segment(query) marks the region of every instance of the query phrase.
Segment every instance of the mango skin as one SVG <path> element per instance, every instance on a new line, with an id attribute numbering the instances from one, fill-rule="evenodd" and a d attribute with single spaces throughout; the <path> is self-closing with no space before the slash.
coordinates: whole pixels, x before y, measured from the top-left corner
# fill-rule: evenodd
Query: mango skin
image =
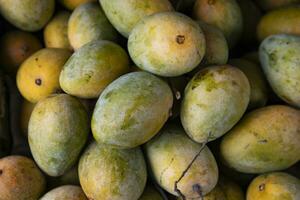
<path id="1" fill-rule="evenodd" d="M 164 200 L 160 193 L 151 185 L 149 184 L 148 183 L 143 193 L 139 199 L 140 200 Z"/>
<path id="2" fill-rule="evenodd" d="M 299 3 L 300 3 L 300 1 L 298 0 L 256 0 L 256 3 L 264 10 L 269 11 L 275 9 L 279 9 L 277 8 L 283 7 L 294 4 Z"/>
<path id="3" fill-rule="evenodd" d="M 51 176 L 58 176 L 62 175 L 74 165 L 87 139 L 89 131 L 88 121 L 88 117 L 84 107 L 77 99 L 65 94 L 60 94 L 58 95 L 54 95 L 38 102 L 33 111 L 29 123 L 28 139 L 31 151 L 35 161 L 44 172 Z"/>
<path id="4" fill-rule="evenodd" d="M 96 3 L 85 3 L 76 8 L 72 13 L 68 23 L 68 37 L 71 45 L 75 50 L 78 49 L 85 44 L 94 40 L 104 40 L 117 41 L 118 37 L 117 31 L 114 28 L 110 23 L 106 17 L 101 7 Z"/>
<path id="5" fill-rule="evenodd" d="M 284 170 L 299 161 L 300 157 L 300 149 L 299 145 L 300 139 L 299 131 L 300 127 L 300 112 L 292 107 L 276 105 L 258 109 L 249 113 L 228 133 L 224 136 L 220 147 L 221 157 L 226 165 L 240 172 L 247 173 L 264 173 L 272 171 Z"/>
<path id="6" fill-rule="evenodd" d="M 18 70 L 16 79 L 18 88 L 23 97 L 30 102 L 35 103 L 44 98 L 54 93 L 59 92 L 60 88 L 59 81 L 59 77 L 61 70 L 63 66 L 67 60 L 71 55 L 71 51 L 64 49 L 46 48 L 38 51 L 25 60 Z"/>
<path id="7" fill-rule="evenodd" d="M 118 45 L 112 42 L 108 41 L 92 41 L 76 51 L 67 62 L 64 66 L 61 72 L 60 77 L 60 83 L 61 87 L 66 93 L 82 98 L 97 98 L 107 85 L 120 76 L 125 73 L 129 71 L 129 58 L 125 50 L 124 50 Z"/>
<path id="8" fill-rule="evenodd" d="M 159 12 L 172 11 L 173 9 L 171 3 L 167 0 L 142 0 L 144 1 L 138 0 L 99 0 L 100 3 L 106 15 L 109 20 L 113 25 L 124 37 L 128 38 L 130 33 L 134 27 L 141 19 L 145 17 Z"/>
<path id="9" fill-rule="evenodd" d="M 82 4 L 90 2 L 95 2 L 98 0 L 58 0 L 64 7 L 70 10 L 74 10 L 74 9 Z"/>
<path id="10" fill-rule="evenodd" d="M 287 34 L 300 35 L 300 6 L 296 5 L 296 6 L 285 7 L 274 10 L 269 12 L 261 18 L 261 19 L 257 27 L 257 36 L 260 41 L 262 41 L 269 36 L 277 34 Z"/>
<path id="11" fill-rule="evenodd" d="M 61 11 L 55 15 L 47 25 L 44 30 L 44 36 L 45 46 L 49 48 L 61 48 L 72 49 L 68 37 L 68 24 L 69 18 L 71 14 L 70 12 L 62 11 Z"/>
<path id="12" fill-rule="evenodd" d="M 202 145 L 193 141 L 187 136 L 182 128 L 176 125 L 168 125 L 161 130 L 161 132 L 155 138 L 146 143 L 145 147 L 147 159 L 151 170 L 157 183 L 165 190 L 174 195 L 178 196 L 177 192 L 174 189 L 176 180 L 177 182 L 183 172 L 199 152 Z M 196 198 L 200 196 L 193 190 L 193 186 L 197 184 L 201 187 L 203 195 L 207 194 L 216 186 L 218 179 L 218 168 L 215 159 L 213 155 L 206 145 L 202 151 L 186 174 L 177 185 L 182 194 L 187 198 Z"/>
<path id="13" fill-rule="evenodd" d="M 273 172 L 275 173 L 264 174 L 259 176 L 255 178 L 249 186 L 248 188 L 247 195 L 247 200 L 296 200 L 300 199 L 300 180 L 286 173 L 280 172 Z"/>
<path id="14" fill-rule="evenodd" d="M 250 86 L 247 78 L 242 71 L 229 65 L 223 65 L 219 66 L 214 66 L 208 67 L 200 71 L 196 74 L 185 88 L 184 97 L 181 106 L 181 112 L 180 116 L 182 124 L 187 134 L 195 141 L 201 143 L 214 140 L 225 134 L 228 131 L 238 122 L 246 110 L 250 99 Z"/>
<path id="15" fill-rule="evenodd" d="M 169 117 L 169 113 L 172 108 L 173 99 L 173 95 L 171 90 L 165 82 L 151 74 L 146 72 L 133 72 L 122 76 L 117 79 L 105 88 L 98 100 L 93 113 L 91 125 L 94 138 L 98 142 L 113 145 L 117 148 L 132 148 L 140 145 L 151 139 L 162 127 Z"/>
<path id="16" fill-rule="evenodd" d="M 54 11 L 55 4 L 55 0 L 42 0 L 44 1 L 38 0 L 0 0 L 0 11 L 3 17 L 16 27 L 22 30 L 29 31 L 37 31 L 43 28 L 50 19 Z"/>
<path id="17" fill-rule="evenodd" d="M 8 156 L 0 159 L 0 191 L 1 197 L 0 195 L 0 200 L 29 200 L 38 199 L 43 193 L 46 187 L 46 182 L 44 177 L 42 173 L 33 161 L 33 160 L 23 156 Z"/>
<path id="18" fill-rule="evenodd" d="M 99 200 L 137 200 L 141 195 L 146 184 L 147 174 L 145 161 L 142 152 L 140 148 L 126 149 L 116 149 L 109 145 L 99 144 L 95 142 L 89 145 L 89 146 L 81 157 L 79 164 L 79 175 L 80 183 L 88 199 Z"/>
<path id="19" fill-rule="evenodd" d="M 137 66 L 142 69 L 158 75 L 170 77 L 182 75 L 193 70 L 201 61 L 205 53 L 205 37 L 201 29 L 198 24 L 188 17 L 182 14 L 175 12 L 162 12 L 144 18 L 135 26 L 130 35 L 128 41 L 128 50 L 132 59 Z"/>
<path id="20" fill-rule="evenodd" d="M 69 185 L 65 185 L 51 190 L 41 197 L 40 200 L 79 200 L 88 200 L 81 188 L 78 186 Z"/>
<path id="21" fill-rule="evenodd" d="M 268 88 L 267 81 L 262 70 L 260 66 L 255 63 L 249 61 L 244 59 L 232 59 L 228 62 L 232 65 L 240 69 L 247 77 L 249 81 L 251 90 L 250 95 L 250 101 L 247 109 L 251 109 L 265 106 L 267 102 L 268 98 L 269 91 Z"/>
<path id="22" fill-rule="evenodd" d="M 30 56 L 37 51 L 42 48 L 42 46 L 39 40 L 33 35 L 29 33 L 21 31 L 10 31 L 1 37 L 0 44 L 1 42 L 0 56 L 0 60 L 1 66 L 3 66 L 6 72 L 10 74 L 15 76 L 16 72 L 17 74 L 18 69 L 23 62 L 25 60 Z"/>
<path id="23" fill-rule="evenodd" d="M 215 0 L 211 1 L 205 0 L 197 0 L 194 5 L 193 12 L 194 18 L 215 26 L 219 28 L 224 34 L 227 40 L 228 44 L 230 48 L 234 47 L 240 38 L 243 30 L 243 25 L 242 14 L 239 6 L 235 0 Z"/>
<path id="24" fill-rule="evenodd" d="M 267 78 L 274 92 L 283 100 L 293 106 L 300 107 L 300 66 L 297 61 L 299 56 L 300 50 L 300 37 L 296 36 L 288 35 L 274 35 L 269 37 L 260 45 L 259 52 L 259 56 L 262 67 Z"/>

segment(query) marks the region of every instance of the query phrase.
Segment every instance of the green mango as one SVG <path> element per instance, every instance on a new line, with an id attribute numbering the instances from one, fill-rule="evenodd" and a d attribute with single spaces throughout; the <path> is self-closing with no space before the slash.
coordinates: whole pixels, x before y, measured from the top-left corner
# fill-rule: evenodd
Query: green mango
<path id="1" fill-rule="evenodd" d="M 220 66 L 214 66 L 208 67 L 200 71 L 194 76 L 185 89 L 183 101 L 181 107 L 181 113 L 180 115 L 182 124 L 187 134 L 195 141 L 201 143 L 214 140 L 222 136 L 234 126 L 240 119 L 246 110 L 250 99 L 250 86 L 247 78 L 242 71 L 229 65 L 224 65 Z"/>
<path id="2" fill-rule="evenodd" d="M 28 136 L 30 148 L 33 156 L 40 168 L 46 173 L 51 176 L 58 176 L 62 175 L 74 165 L 87 139 L 89 131 L 88 118 L 86 111 L 82 104 L 75 98 L 65 94 L 60 94 L 51 96 L 42 100 L 37 103 L 30 117 Z"/>
<path id="3" fill-rule="evenodd" d="M 88 200 L 81 188 L 82 187 L 70 185 L 64 185 L 51 190 L 41 197 L 39 200 Z"/>
<path id="4" fill-rule="evenodd" d="M 175 186 L 187 198 L 199 198 L 199 191 L 204 195 L 208 194 L 216 185 L 218 180 L 218 168 L 214 157 L 209 148 L 193 141 L 187 136 L 182 128 L 176 125 L 168 125 L 161 130 L 161 132 L 155 138 L 146 143 L 145 148 L 146 154 L 150 169 L 153 174 L 156 181 L 163 189 L 174 195 L 179 196 L 179 192 L 175 190 Z"/>
<path id="5" fill-rule="evenodd" d="M 93 113 L 91 125 L 93 134 L 97 142 L 109 144 L 119 148 L 132 148 L 140 145 L 151 139 L 162 127 L 169 117 L 170 112 L 172 108 L 173 96 L 171 89 L 164 81 L 149 73 L 145 72 L 133 72 L 128 74 L 124 75 L 117 79 L 105 88 L 98 100 Z"/>
<path id="6" fill-rule="evenodd" d="M 264 40 L 259 49 L 259 55 L 263 70 L 272 88 L 277 95 L 283 100 L 293 106 L 300 107 L 300 64 L 296 61 L 299 59 L 300 49 L 300 37 L 296 36 L 281 34 L 283 35 L 275 35 L 271 36 Z"/>
<path id="7" fill-rule="evenodd" d="M 18 28 L 27 31 L 37 31 L 43 28 L 50 19 L 54 11 L 55 4 L 55 0 L 42 0 L 44 1 L 38 0 L 0 0 L 0 11 L 3 17 L 12 24 Z"/>
<path id="8" fill-rule="evenodd" d="M 171 3 L 167 0 L 99 0 L 100 3 L 106 15 L 109 20 L 113 25 L 123 36 L 127 38 L 134 27 L 141 19 L 145 17 L 159 12 L 172 11 L 173 9 Z"/>
<path id="9" fill-rule="evenodd" d="M 128 41 L 128 50 L 132 59 L 137 66 L 142 69 L 161 76 L 172 77 L 181 75 L 191 71 L 199 65 L 205 53 L 205 37 L 199 25 L 188 17 L 180 13 L 174 12 L 162 12 L 144 18 L 135 26 L 130 35 Z"/>
<path id="10" fill-rule="evenodd" d="M 300 126 L 300 111 L 290 107 L 281 105 L 274 105 L 261 108 L 248 113 L 233 129 L 226 134 L 222 140 L 220 150 L 222 159 L 226 165 L 240 172 L 247 173 L 264 173 L 273 171 L 284 170 L 291 166 L 300 160 L 300 136 L 299 132 Z"/>
<path id="11" fill-rule="evenodd" d="M 94 142 L 86 150 L 82 156 L 79 163 L 79 175 L 80 183 L 88 199 L 99 200 L 137 200 L 141 195 L 146 184 L 147 174 L 145 161 L 142 152 L 139 148 L 127 149 L 116 149 L 111 146 Z"/>

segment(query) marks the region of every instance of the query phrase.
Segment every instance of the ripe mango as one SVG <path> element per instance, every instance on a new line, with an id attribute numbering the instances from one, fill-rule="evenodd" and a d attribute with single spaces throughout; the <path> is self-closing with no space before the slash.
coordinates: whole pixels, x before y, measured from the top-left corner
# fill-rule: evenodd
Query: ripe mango
<path id="1" fill-rule="evenodd" d="M 246 110 L 250 97 L 250 86 L 247 78 L 242 71 L 229 65 L 223 65 L 221 66 L 216 66 L 208 67 L 198 72 L 192 79 L 186 87 L 183 100 L 181 107 L 181 115 L 180 115 L 182 124 L 187 134 L 195 141 L 201 143 L 217 139 L 231 129 L 240 119 Z"/>
<path id="2" fill-rule="evenodd" d="M 53 95 L 38 102 L 33 111 L 29 123 L 28 136 L 30 148 L 33 156 L 40 168 L 46 173 L 51 176 L 58 176 L 62 175 L 74 165 L 87 139 L 89 131 L 88 118 L 86 111 L 82 104 L 75 98 L 65 94 L 60 94 L 58 95 Z"/>
<path id="3" fill-rule="evenodd" d="M 86 149 L 80 160 L 79 167 L 79 175 L 80 183 L 88 199 L 99 200 L 137 200 L 141 195 L 146 184 L 147 174 L 145 161 L 142 152 L 139 148 L 127 149 L 116 149 L 109 145 L 101 144 L 94 142 Z"/>
<path id="4" fill-rule="evenodd" d="M 204 195 L 208 194 L 216 185 L 218 180 L 218 168 L 214 157 L 209 148 L 193 141 L 187 136 L 182 128 L 176 125 L 166 125 L 156 137 L 148 142 L 145 146 L 146 154 L 151 172 L 152 172 L 157 183 L 165 190 L 174 195 L 179 196 L 179 192 L 175 190 L 175 185 L 177 185 L 177 189 L 187 198 L 199 198 L 199 191 Z M 194 162 L 191 161 L 195 158 Z"/>
<path id="5" fill-rule="evenodd" d="M 130 35 L 128 41 L 128 47 L 129 53 L 132 59 L 137 66 L 142 69 L 161 76 L 165 76 L 169 77 L 182 75 L 193 70 L 201 61 L 205 53 L 205 37 L 201 29 L 198 24 L 188 17 L 182 14 L 175 12 L 162 12 L 144 18 L 135 26 Z"/>
<path id="6" fill-rule="evenodd" d="M 133 72 L 122 76 L 117 79 L 105 88 L 98 100 L 93 113 L 91 125 L 93 134 L 97 142 L 109 144 L 119 148 L 132 148 L 140 145 L 146 142 L 154 136 L 162 127 L 169 117 L 170 110 L 172 109 L 173 95 L 171 90 L 165 82 L 152 74 L 145 72 Z"/>
<path id="7" fill-rule="evenodd" d="M 33 200 L 37 199 L 42 195 L 44 191 L 46 186 L 46 182 L 44 177 L 42 173 L 33 161 L 33 160 L 23 156 L 8 156 L 0 159 L 0 200 Z"/>
<path id="8" fill-rule="evenodd" d="M 80 200 L 88 200 L 81 188 L 82 187 L 70 185 L 65 185 L 54 189 L 48 192 L 39 199 L 42 200 Z"/>
<path id="9" fill-rule="evenodd" d="M 300 136 L 299 132 L 300 126 L 300 111 L 297 110 L 288 106 L 277 105 L 260 108 L 249 113 L 230 131 L 223 137 L 220 149 L 221 156 L 225 164 L 238 171 L 245 173 L 262 173 L 286 169 L 300 160 Z"/>
<path id="10" fill-rule="evenodd" d="M 68 25 L 68 37 L 71 45 L 75 50 L 88 43 L 94 40 L 105 40 L 116 41 L 118 37 L 117 31 L 114 28 L 110 23 L 106 17 L 101 7 L 96 3 L 86 3 L 79 6 L 73 11 L 69 20 Z"/>
<path id="11" fill-rule="evenodd" d="M 70 10 L 73 10 L 80 5 L 84 3 L 91 2 L 95 2 L 98 0 L 58 0 L 64 7 Z"/>
<path id="12" fill-rule="evenodd" d="M 112 42 L 100 40 L 101 41 L 93 41 L 85 45 L 74 53 L 64 66 L 61 72 L 60 77 L 60 85 L 63 90 L 67 93 L 81 98 L 97 98 L 107 85 L 120 76 L 125 73 L 129 71 L 129 58 L 125 50 L 118 45 Z"/>
<path id="13" fill-rule="evenodd" d="M 37 31 L 43 28 L 50 19 L 54 11 L 55 4 L 55 0 L 42 0 L 44 1 L 38 0 L 0 0 L 0 11 L 3 17 L 12 24 L 18 28 L 22 30 L 29 31 Z"/>

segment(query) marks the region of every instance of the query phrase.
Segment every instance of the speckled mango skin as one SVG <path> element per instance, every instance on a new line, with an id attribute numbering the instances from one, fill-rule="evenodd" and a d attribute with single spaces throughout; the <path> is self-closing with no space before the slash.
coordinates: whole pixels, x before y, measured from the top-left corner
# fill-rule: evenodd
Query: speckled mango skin
<path id="1" fill-rule="evenodd" d="M 126 149 L 116 149 L 109 145 L 98 144 L 94 141 L 87 149 L 80 159 L 79 168 L 79 175 L 80 183 L 88 199 L 99 200 L 137 200 L 141 195 L 146 184 L 147 174 L 145 161 L 142 152 L 140 148 Z"/>
<path id="2" fill-rule="evenodd" d="M 62 11 L 55 15 L 47 25 L 44 30 L 44 36 L 45 46 L 49 48 L 61 48 L 72 49 L 68 37 L 68 24 L 69 18 L 71 14 L 70 12 Z"/>
<path id="3" fill-rule="evenodd" d="M 300 37 L 296 36 L 281 34 L 283 35 L 276 35 L 268 37 L 260 46 L 259 51 L 259 55 L 261 64 L 265 74 L 274 92 L 283 100 L 293 106 L 300 107 L 300 66 L 298 61 L 300 52 Z"/>
<path id="4" fill-rule="evenodd" d="M 250 97 L 250 86 L 247 78 L 242 71 L 229 65 L 223 65 L 221 66 L 214 66 L 208 67 L 198 72 L 192 79 L 186 87 L 183 100 L 181 106 L 181 113 L 180 115 L 182 124 L 187 134 L 195 141 L 201 143 L 214 140 L 229 131 L 240 119 L 246 110 Z"/>
<path id="5" fill-rule="evenodd" d="M 142 69 L 161 76 L 165 76 L 169 77 L 182 75 L 193 70 L 201 61 L 205 53 L 205 37 L 199 25 L 187 16 L 176 12 L 162 12 L 144 18 L 135 26 L 130 35 L 128 41 L 128 47 L 129 53 L 132 59 L 137 66 Z"/>
<path id="6" fill-rule="evenodd" d="M 124 75 L 117 79 L 105 88 L 98 100 L 93 113 L 91 125 L 93 134 L 97 142 L 109 144 L 119 148 L 132 148 L 140 145 L 146 142 L 154 136 L 162 127 L 169 117 L 169 113 L 172 108 L 173 96 L 171 89 L 164 81 L 153 75 L 147 72 L 134 72 Z"/>
<path id="7" fill-rule="evenodd" d="M 171 3 L 167 0 L 111 0 L 99 0 L 100 3 L 106 15 L 115 28 L 125 37 L 127 38 L 134 27 L 141 19 L 145 17 L 159 12 L 172 11 L 173 9 Z"/>
<path id="8" fill-rule="evenodd" d="M 86 111 L 82 104 L 75 98 L 65 94 L 61 94 L 57 95 L 53 95 L 38 102 L 33 111 L 29 123 L 28 139 L 31 151 L 35 161 L 44 172 L 51 176 L 58 176 L 62 175 L 74 165 L 87 139 L 89 131 L 88 118 Z"/>
<path id="9" fill-rule="evenodd" d="M 73 10 L 80 5 L 84 3 L 92 2 L 96 2 L 98 0 L 58 0 L 64 7 L 70 10 Z"/>
<path id="10" fill-rule="evenodd" d="M 211 65 L 219 65 L 226 64 L 228 60 L 229 52 L 228 44 L 224 35 L 219 29 L 212 25 L 210 25 L 200 21 L 198 21 L 198 23 L 203 31 L 206 41 L 206 50 L 205 55 L 201 63 L 201 66 L 206 65 L 206 66 Z"/>
<path id="11" fill-rule="evenodd" d="M 44 177 L 42 173 L 36 165 L 32 160 L 26 157 L 20 156 L 8 156 L 0 159 L 0 173 L 1 171 L 0 178 L 0 200 L 35 200 L 39 198 L 43 193 L 46 186 L 46 182 Z"/>
<path id="12" fill-rule="evenodd" d="M 240 69 L 247 77 L 249 81 L 251 90 L 250 95 L 250 101 L 247 109 L 251 109 L 265 106 L 267 102 L 269 92 L 266 77 L 265 79 L 264 74 L 260 66 L 253 62 L 243 59 L 232 59 L 228 62 L 232 65 Z"/>
<path id="13" fill-rule="evenodd" d="M 243 25 L 242 14 L 239 6 L 235 0 L 214 0 L 210 1 L 206 0 L 197 0 L 194 5 L 193 12 L 194 18 L 215 26 L 219 28 L 224 34 L 227 40 L 228 44 L 230 48 L 234 47 L 240 38 L 243 30 Z"/>
<path id="14" fill-rule="evenodd" d="M 33 103 L 35 103 L 44 98 L 60 90 L 59 80 L 59 76 L 64 64 L 71 55 L 71 51 L 64 49 L 46 48 L 38 51 L 25 60 L 20 67 L 17 73 L 16 82 L 17 80 L 17 86 L 20 92 L 25 99 Z"/>
<path id="15" fill-rule="evenodd" d="M 64 66 L 61 72 L 60 77 L 60 83 L 61 87 L 66 93 L 82 98 L 97 98 L 107 85 L 120 76 L 125 73 L 129 71 L 130 64 L 129 63 L 129 58 L 125 50 L 118 45 L 112 42 L 100 40 L 101 41 L 93 41 L 85 45 L 74 53 Z"/>
<path id="16" fill-rule="evenodd" d="M 142 195 L 139 199 L 140 200 L 164 200 L 160 193 L 155 189 L 152 185 L 148 184 L 145 189 Z"/>
<path id="17" fill-rule="evenodd" d="M 155 138 L 146 143 L 145 148 L 149 166 L 157 183 L 164 189 L 170 193 L 177 196 L 180 195 L 175 192 L 175 181 L 178 181 L 183 172 L 191 162 L 200 150 L 202 145 L 193 141 L 185 134 L 183 129 L 175 125 L 167 125 Z M 200 186 L 204 195 L 208 194 L 216 185 L 218 180 L 218 168 L 214 156 L 206 145 L 184 177 L 178 182 L 178 188 L 186 198 L 196 198 L 200 196 L 193 190 L 193 186 L 197 184 Z"/>
<path id="18" fill-rule="evenodd" d="M 261 19 L 257 27 L 257 36 L 260 41 L 262 41 L 269 36 L 277 34 L 283 34 L 283 33 L 287 34 L 300 35 L 300 6 L 296 5 L 298 6 L 293 6 L 280 8 L 269 12 L 261 18 Z"/>
<path id="19" fill-rule="evenodd" d="M 90 2 L 92 3 L 86 3 L 81 5 L 75 9 L 72 13 L 68 23 L 68 37 L 71 45 L 75 50 L 88 43 L 94 40 L 104 40 L 117 41 L 118 37 L 117 31 L 114 28 L 110 23 L 106 17 L 101 7 L 96 3 Z"/>
<path id="20" fill-rule="evenodd" d="M 259 176 L 254 179 L 248 188 L 247 195 L 247 200 L 296 200 L 300 199 L 300 180 L 286 173 L 280 172 L 273 172 L 275 173 L 264 174 Z"/>
<path id="21" fill-rule="evenodd" d="M 299 144 L 300 140 L 300 112 L 297 110 L 287 106 L 275 105 L 258 109 L 249 113 L 228 133 L 223 138 L 220 148 L 221 156 L 225 164 L 234 169 L 240 172 L 247 173 L 263 173 L 272 171 L 283 170 L 298 162 L 300 158 L 300 148 Z"/>
<path id="22" fill-rule="evenodd" d="M 59 187 L 51 190 L 41 197 L 40 200 L 88 200 L 83 191 L 79 186 L 68 185 L 64 185 L 64 186 Z"/>
<path id="23" fill-rule="evenodd" d="M 263 9 L 268 11 L 271 10 L 276 9 L 278 8 L 287 6 L 292 4 L 299 3 L 300 1 L 298 0 L 256 0 L 257 4 Z"/>
<path id="24" fill-rule="evenodd" d="M 37 31 L 43 28 L 50 19 L 54 11 L 55 0 L 42 0 L 44 1 L 38 0 L 0 0 L 0 11 L 3 17 L 16 27 L 22 30 L 29 31 Z"/>

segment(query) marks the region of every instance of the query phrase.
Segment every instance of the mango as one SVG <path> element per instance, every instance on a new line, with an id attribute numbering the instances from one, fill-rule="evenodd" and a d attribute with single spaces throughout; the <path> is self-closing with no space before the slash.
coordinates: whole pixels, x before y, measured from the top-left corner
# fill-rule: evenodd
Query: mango
<path id="1" fill-rule="evenodd" d="M 243 28 L 243 18 L 240 7 L 235 0 L 197 0 L 194 5 L 193 12 L 194 18 L 215 26 L 221 30 L 224 34 L 227 40 L 228 44 L 230 48 L 234 47 L 240 38 L 242 34 Z"/>
<path id="2" fill-rule="evenodd" d="M 50 19 L 54 11 L 55 4 L 55 0 L 42 0 L 44 1 L 38 0 L 0 0 L 0 11 L 3 17 L 12 24 L 18 28 L 22 30 L 29 31 L 37 31 L 43 28 Z"/>
<path id="3" fill-rule="evenodd" d="M 0 160 L 0 200 L 31 200 L 38 199 L 42 195 L 44 191 L 46 186 L 46 182 L 44 176 L 34 162 L 30 159 L 26 157 L 22 156 L 8 156 L 1 159 Z"/>
<path id="4" fill-rule="evenodd" d="M 247 109 L 251 109 L 265 106 L 267 102 L 268 98 L 269 91 L 268 90 L 267 80 L 265 79 L 264 74 L 260 66 L 255 63 L 249 61 L 244 59 L 232 59 L 228 62 L 232 65 L 240 69 L 247 77 L 249 81 L 251 90 L 250 95 L 250 101 Z"/>
<path id="5" fill-rule="evenodd" d="M 93 41 L 85 45 L 76 51 L 67 62 L 64 66 L 61 72 L 60 77 L 60 85 L 63 90 L 67 93 L 81 98 L 97 98 L 104 89 L 108 85 L 114 80 L 123 74 L 129 71 L 129 58 L 125 50 L 124 50 L 118 45 L 112 42 L 108 41 L 103 41 Z"/>
<path id="6" fill-rule="evenodd" d="M 95 2 L 98 0 L 59 0 L 60 3 L 66 8 L 70 10 L 73 10 L 80 5 L 84 3 L 91 2 Z"/>
<path id="7" fill-rule="evenodd" d="M 68 37 L 68 22 L 71 14 L 68 12 L 64 11 L 60 11 L 55 15 L 47 25 L 44 30 L 44 38 L 45 44 L 47 48 L 61 48 L 72 49 Z"/>
<path id="8" fill-rule="evenodd" d="M 150 169 L 157 183 L 165 190 L 174 195 L 179 196 L 180 193 L 187 198 L 199 198 L 199 193 L 206 195 L 216 186 L 218 179 L 218 168 L 214 157 L 209 148 L 193 141 L 187 136 L 182 128 L 176 125 L 168 125 L 161 130 L 161 132 L 155 138 L 146 143 L 145 148 L 146 154 Z M 177 190 L 174 190 L 176 186 Z"/>
<path id="9" fill-rule="evenodd" d="M 173 98 L 172 91 L 166 83 L 152 74 L 145 72 L 133 72 L 122 76 L 107 86 L 100 96 L 96 104 L 92 118 L 91 124 L 93 135 L 96 141 L 100 143 L 104 143 L 112 145 L 118 148 L 132 148 L 140 145 L 151 139 L 162 127 L 169 117 L 172 106 Z"/>
<path id="10" fill-rule="evenodd" d="M 1 45 L 0 54 L 0 60 L 1 66 L 3 66 L 6 72 L 10 74 L 15 76 L 17 72 L 19 67 L 23 62 L 25 60 L 30 56 L 37 51 L 42 48 L 42 46 L 39 40 L 33 35 L 29 33 L 21 31 L 12 31 L 8 32 L 2 36 L 0 41 Z"/>
<path id="11" fill-rule="evenodd" d="M 149 184 L 147 184 L 145 189 L 142 195 L 139 199 L 140 200 L 164 200 L 160 193 L 160 192 L 157 191 L 154 186 L 153 186 Z"/>
<path id="12" fill-rule="evenodd" d="M 196 199 L 207 200 L 229 200 L 225 195 L 225 194 L 219 186 L 217 185 L 211 192 L 204 196 L 203 195 L 201 199 L 200 197 L 198 198 L 188 198 L 185 200 L 192 200 Z M 182 199 L 184 198 L 181 197 L 177 198 L 177 200 L 184 200 Z"/>
<path id="13" fill-rule="evenodd" d="M 271 36 L 264 40 L 259 49 L 259 55 L 261 64 L 265 74 L 274 92 L 283 100 L 289 104 L 300 108 L 300 66 L 297 61 L 299 56 L 300 50 L 300 37 L 296 36 L 281 34 L 283 35 L 275 35 Z"/>
<path id="14" fill-rule="evenodd" d="M 105 40 L 116 41 L 118 37 L 117 31 L 114 28 L 110 23 L 106 17 L 101 7 L 96 3 L 86 3 L 79 6 L 73 11 L 70 17 L 68 24 L 68 35 L 69 41 L 71 45 L 75 50 L 88 43 L 94 40 Z"/>
<path id="15" fill-rule="evenodd" d="M 271 173 L 265 174 L 259 176 L 254 179 L 248 188 L 247 195 L 247 200 L 296 200 L 300 199 L 300 180 L 286 173 L 280 172 L 275 172 Z"/>
<path id="16" fill-rule="evenodd" d="M 300 1 L 298 0 L 256 0 L 255 2 L 263 9 L 267 11 L 274 10 L 272 9 L 277 9 L 281 7 L 283 7 L 294 4 L 299 3 L 300 3 Z"/>
<path id="17" fill-rule="evenodd" d="M 71 51 L 64 49 L 50 48 L 46 48 L 38 51 L 25 60 L 18 70 L 16 79 L 18 88 L 23 97 L 30 102 L 35 103 L 44 98 L 52 94 L 60 91 L 59 78 L 60 73 L 63 66 L 67 60 L 71 55 Z"/>
<path id="18" fill-rule="evenodd" d="M 116 149 L 109 145 L 101 144 L 97 144 L 94 142 L 89 146 L 81 157 L 79 165 L 79 175 L 80 183 L 88 199 L 99 200 L 137 200 L 141 195 L 146 184 L 147 174 L 145 161 L 142 152 L 139 148 L 127 149 Z"/>
<path id="19" fill-rule="evenodd" d="M 38 102 L 33 111 L 29 122 L 28 137 L 30 148 L 35 161 L 44 172 L 51 176 L 58 176 L 62 175 L 74 165 L 87 139 L 89 131 L 88 120 L 87 114 L 82 104 L 75 98 L 65 94 L 61 94 L 57 95 L 53 95 Z"/>
<path id="20" fill-rule="evenodd" d="M 300 141 L 300 136 L 298 131 L 300 128 L 300 112 L 297 110 L 288 106 L 277 105 L 260 108 L 249 113 L 230 131 L 223 137 L 220 149 L 221 156 L 225 164 L 238 171 L 245 173 L 264 173 L 274 171 L 283 170 L 291 166 L 300 160 L 300 146 L 298 145 Z"/>
<path id="21" fill-rule="evenodd" d="M 51 190 L 41 197 L 40 200 L 59 200 L 88 200 L 81 188 L 78 186 L 69 185 L 65 185 Z"/>
<path id="22" fill-rule="evenodd" d="M 184 96 L 181 107 L 181 112 L 180 116 L 182 124 L 187 134 L 195 141 L 201 143 L 214 140 L 225 134 L 228 131 L 238 122 L 246 110 L 250 99 L 250 86 L 247 78 L 242 71 L 229 65 L 222 65 L 218 66 L 214 66 L 208 67 L 200 71 L 194 76 L 185 89 Z"/>
<path id="23" fill-rule="evenodd" d="M 269 12 L 261 18 L 261 19 L 257 27 L 257 36 L 260 41 L 262 41 L 269 36 L 277 34 L 284 34 L 300 35 L 300 6 L 295 6 L 285 7 L 274 10 Z"/>
<path id="24" fill-rule="evenodd" d="M 23 135 L 27 137 L 28 133 L 28 126 L 31 114 L 35 106 L 36 105 L 24 99 L 21 106 L 20 124 L 21 130 L 23 134 Z"/>
<path id="25" fill-rule="evenodd" d="M 168 0 L 99 0 L 100 3 L 106 15 L 109 20 L 113 25 L 123 36 L 127 38 L 134 27 L 141 19 L 145 17 L 156 13 L 174 10 L 171 4 Z"/>

